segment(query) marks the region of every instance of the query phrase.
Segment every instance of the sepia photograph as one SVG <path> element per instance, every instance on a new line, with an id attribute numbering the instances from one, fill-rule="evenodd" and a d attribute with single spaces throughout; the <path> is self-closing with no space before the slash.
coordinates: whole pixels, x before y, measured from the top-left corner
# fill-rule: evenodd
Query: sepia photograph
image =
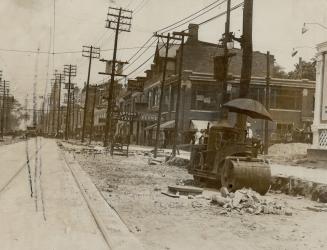
<path id="1" fill-rule="evenodd" d="M 327 250 L 327 0 L 49 0 L 0 0 L 0 250 L 284 250 Z"/>

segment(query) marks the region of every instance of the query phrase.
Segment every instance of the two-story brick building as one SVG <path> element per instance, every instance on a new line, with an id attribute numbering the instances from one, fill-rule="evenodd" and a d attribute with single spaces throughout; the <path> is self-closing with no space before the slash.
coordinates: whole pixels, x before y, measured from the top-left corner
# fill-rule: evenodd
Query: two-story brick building
<path id="1" fill-rule="evenodd" d="M 197 129 L 206 128 L 207 124 L 217 120 L 221 109 L 221 98 L 220 87 L 222 83 L 215 80 L 213 75 L 214 69 L 214 57 L 223 53 L 223 49 L 212 43 L 205 42 L 198 40 L 198 26 L 190 23 L 189 28 L 190 35 L 184 46 L 184 53 L 180 111 L 180 122 L 179 127 L 183 137 L 183 143 L 189 143 L 190 135 Z M 132 133 L 132 141 L 141 144 L 153 145 L 155 137 L 156 119 L 159 106 L 160 86 L 163 71 L 165 55 L 165 47 L 159 43 L 156 50 L 151 68 L 145 71 L 146 76 L 136 80 L 144 82 L 144 88 L 142 92 L 125 91 L 119 98 L 119 104 L 122 110 L 128 112 L 138 112 L 139 116 L 134 121 L 120 124 L 121 131 L 125 133 Z M 312 119 L 314 83 L 304 80 L 271 79 L 270 100 L 270 107 L 274 122 L 270 124 L 270 133 L 273 139 L 280 139 L 281 135 L 291 129 L 308 127 Z M 177 75 L 179 62 L 179 45 L 174 45 L 169 47 L 166 84 L 164 88 L 162 110 L 162 119 L 160 129 L 160 135 L 161 145 L 169 146 L 172 140 L 176 106 L 177 92 Z M 250 97 L 264 103 L 265 92 L 266 62 L 266 54 L 255 51 L 253 55 L 252 76 L 250 87 Z M 236 98 L 238 94 L 240 75 L 242 64 L 242 50 L 236 48 L 229 51 L 235 55 L 230 59 L 228 88 L 231 98 Z M 262 137 L 263 131 L 263 121 L 251 120 L 252 126 L 256 136 Z M 271 72 L 274 64 L 274 57 L 270 56 Z M 235 115 L 229 116 L 232 123 Z"/>

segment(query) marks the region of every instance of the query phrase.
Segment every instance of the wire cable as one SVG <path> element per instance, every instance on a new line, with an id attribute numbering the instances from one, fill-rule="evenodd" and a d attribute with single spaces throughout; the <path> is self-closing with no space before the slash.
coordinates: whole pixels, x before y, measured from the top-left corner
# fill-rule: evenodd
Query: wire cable
<path id="1" fill-rule="evenodd" d="M 195 16 L 194 17 L 179 24 L 178 25 L 171 28 L 165 31 L 165 32 L 169 32 L 170 31 L 178 28 L 198 18 L 204 15 L 218 7 L 223 4 L 223 3 L 227 1 L 228 0 L 224 0 L 224 1 L 220 3 L 215 6 L 214 6 L 203 13 L 200 14 Z M 225 11 L 223 15 L 226 13 Z"/>
<path id="2" fill-rule="evenodd" d="M 156 31 L 157 33 L 162 32 L 162 31 L 167 29 L 186 20 L 186 19 L 190 18 L 195 15 L 196 15 L 209 8 L 215 4 L 223 0 L 218 0 L 216 1 L 215 1 L 201 9 L 190 15 L 172 24 L 160 29 Z M 224 0 L 222 3 L 227 1 L 228 0 Z"/>
<path id="3" fill-rule="evenodd" d="M 142 54 L 141 54 L 132 61 L 130 62 L 129 63 L 126 67 L 125 70 L 126 70 L 133 64 L 147 51 L 152 47 L 153 47 L 153 45 L 156 41 L 155 39 L 143 52 Z"/>

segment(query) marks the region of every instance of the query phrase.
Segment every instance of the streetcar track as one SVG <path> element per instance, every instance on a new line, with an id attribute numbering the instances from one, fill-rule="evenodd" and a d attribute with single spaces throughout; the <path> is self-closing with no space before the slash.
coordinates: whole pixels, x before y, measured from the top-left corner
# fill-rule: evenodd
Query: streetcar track
<path id="1" fill-rule="evenodd" d="M 43 191 L 42 184 L 42 154 L 40 154 L 39 161 L 39 181 L 40 193 L 40 197 L 42 208 L 42 212 L 44 221 L 46 221 L 46 215 L 44 201 Z M 40 138 L 40 145 L 42 141 L 42 138 Z"/>
<path id="2" fill-rule="evenodd" d="M 0 195 L 12 182 L 23 170 L 26 166 L 29 166 L 30 160 L 29 154 L 27 154 L 27 158 L 26 163 L 25 161 L 22 165 L 8 181 L 7 183 L 2 186 L 0 190 Z M 40 146 L 39 150 L 37 152 L 41 150 L 45 144 L 44 142 L 44 144 Z M 27 145 L 28 147 L 28 140 L 26 140 Z M 26 152 L 28 153 L 28 149 Z M 31 182 L 29 183 L 32 183 L 32 179 Z M 33 154 L 32 158 L 34 156 Z"/>
<path id="3" fill-rule="evenodd" d="M 35 151 L 34 168 L 34 199 L 36 212 L 38 212 L 38 192 L 37 183 L 38 165 L 38 139 L 39 138 L 35 137 Z"/>
<path id="4" fill-rule="evenodd" d="M 28 144 L 28 139 L 26 139 L 25 145 L 26 157 L 27 161 L 26 162 L 28 170 L 28 176 L 30 191 L 30 195 L 32 199 L 33 196 L 33 190 L 32 181 L 31 172 L 30 161 L 29 157 Z"/>
<path id="5" fill-rule="evenodd" d="M 66 158 L 65 153 L 61 150 L 63 149 L 59 149 L 59 151 L 63 159 L 66 166 L 70 172 L 82 196 L 91 215 L 94 221 L 104 240 L 109 248 L 109 249 L 113 249 L 111 245 L 110 241 L 108 238 L 108 236 L 105 231 L 105 227 L 97 214 L 92 207 L 90 200 L 87 196 L 85 192 L 83 189 L 82 185 L 78 179 L 78 178 L 71 167 L 70 166 Z"/>

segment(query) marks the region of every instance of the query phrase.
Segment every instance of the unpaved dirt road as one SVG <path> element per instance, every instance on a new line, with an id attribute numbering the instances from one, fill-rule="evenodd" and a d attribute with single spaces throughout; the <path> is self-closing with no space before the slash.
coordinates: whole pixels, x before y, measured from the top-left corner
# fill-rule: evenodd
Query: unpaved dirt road
<path id="1" fill-rule="evenodd" d="M 235 214 L 225 215 L 220 214 L 222 208 L 211 204 L 209 199 L 201 198 L 189 199 L 185 197 L 175 199 L 162 195 L 160 191 L 166 191 L 169 184 L 192 179 L 185 169 L 164 165 L 166 164 L 148 165 L 148 158 L 139 153 L 131 157 L 117 156 L 112 157 L 101 154 L 93 155 L 80 153 L 80 146 L 74 154 L 74 146 L 69 146 L 76 158 L 92 178 L 94 182 L 103 193 L 109 203 L 113 205 L 129 228 L 141 241 L 146 249 L 152 250 L 171 249 L 185 249 L 189 250 L 210 249 L 269 249 L 273 250 L 284 249 L 327 249 L 327 212 L 311 212 L 306 208 L 317 203 L 304 199 L 279 194 L 269 193 L 269 198 L 282 202 L 292 211 L 292 216 Z M 209 197 L 218 190 L 205 189 L 204 196 Z"/>
<path id="2" fill-rule="evenodd" d="M 69 169 L 64 163 L 57 146 L 55 140 L 31 138 L 28 142 L 21 142 L 0 147 L 0 155 L 1 159 L 0 170 L 0 250 L 44 250 L 48 249 L 55 250 L 87 250 L 94 249 L 105 250 L 109 249 L 87 206 L 79 190 Z"/>

